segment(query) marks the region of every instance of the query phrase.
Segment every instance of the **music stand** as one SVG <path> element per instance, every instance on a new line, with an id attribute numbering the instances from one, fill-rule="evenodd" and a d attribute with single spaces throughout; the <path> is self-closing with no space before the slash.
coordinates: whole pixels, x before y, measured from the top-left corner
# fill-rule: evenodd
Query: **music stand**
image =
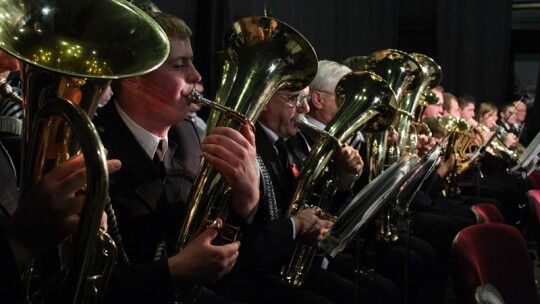
<path id="1" fill-rule="evenodd" d="M 540 152 L 540 131 L 532 141 L 523 152 L 519 158 L 516 165 L 510 169 L 512 172 L 517 173 L 522 172 L 525 176 L 530 174 L 535 168 L 535 166 L 539 159 L 538 155 Z"/>

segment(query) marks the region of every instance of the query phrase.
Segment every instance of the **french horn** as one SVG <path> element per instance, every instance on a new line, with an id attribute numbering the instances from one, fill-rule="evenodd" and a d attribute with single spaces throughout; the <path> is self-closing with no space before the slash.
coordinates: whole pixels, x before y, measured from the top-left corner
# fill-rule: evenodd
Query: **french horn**
<path id="1" fill-rule="evenodd" d="M 456 159 L 456 164 L 451 172 L 446 177 L 448 185 L 448 189 L 443 192 L 444 196 L 451 196 L 456 194 L 459 175 L 469 168 L 470 164 L 473 160 L 472 157 L 482 145 L 484 141 L 482 134 L 477 129 L 472 127 L 462 118 L 448 115 L 439 118 L 439 124 L 448 133 L 442 141 L 445 152 L 445 159 L 449 158 L 451 154 L 454 154 Z"/>

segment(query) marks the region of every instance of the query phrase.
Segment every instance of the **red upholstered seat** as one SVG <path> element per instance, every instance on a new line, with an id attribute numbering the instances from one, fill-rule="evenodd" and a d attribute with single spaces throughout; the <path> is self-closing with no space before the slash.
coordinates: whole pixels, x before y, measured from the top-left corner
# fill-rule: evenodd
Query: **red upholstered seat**
<path id="1" fill-rule="evenodd" d="M 530 203 L 534 205 L 534 207 L 536 218 L 538 221 L 539 224 L 540 222 L 540 189 L 536 189 L 534 190 L 529 190 L 527 193 L 528 198 L 530 202 Z"/>
<path id="2" fill-rule="evenodd" d="M 505 223 L 504 219 L 498 207 L 492 204 L 486 203 L 479 203 L 471 206 L 471 208 L 476 217 L 478 223 Z"/>
<path id="3" fill-rule="evenodd" d="M 540 303 L 535 281 L 532 262 L 528 253 L 525 241 L 521 233 L 515 227 L 505 224 L 489 223 L 470 226 L 462 230 L 456 237 L 452 246 L 452 273 L 458 304 L 475 303 L 474 298 L 476 287 L 489 283 L 493 285 L 501 294 L 506 304 Z"/>
<path id="4" fill-rule="evenodd" d="M 533 190 L 529 190 L 526 195 L 529 202 L 529 207 L 531 218 L 531 226 L 533 235 L 536 241 L 537 253 L 540 257 L 540 189 Z"/>
<path id="5" fill-rule="evenodd" d="M 527 176 L 527 180 L 530 184 L 532 187 L 532 189 L 540 189 L 540 171 L 533 171 L 532 173 Z"/>

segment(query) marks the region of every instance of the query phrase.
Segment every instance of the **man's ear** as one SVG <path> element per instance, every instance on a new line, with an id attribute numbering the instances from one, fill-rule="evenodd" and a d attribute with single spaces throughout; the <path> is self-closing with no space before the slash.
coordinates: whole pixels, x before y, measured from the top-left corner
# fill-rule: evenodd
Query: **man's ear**
<path id="1" fill-rule="evenodd" d="M 311 94 L 311 98 L 310 102 L 313 107 L 317 109 L 321 109 L 323 106 L 323 102 L 322 98 L 321 93 L 320 91 L 313 91 Z"/>

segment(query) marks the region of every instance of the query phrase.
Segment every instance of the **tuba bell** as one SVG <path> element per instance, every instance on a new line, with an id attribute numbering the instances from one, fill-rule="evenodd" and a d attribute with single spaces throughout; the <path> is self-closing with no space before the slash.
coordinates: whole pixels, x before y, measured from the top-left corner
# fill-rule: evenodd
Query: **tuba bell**
<path id="1" fill-rule="evenodd" d="M 382 130 L 389 126 L 394 119 L 396 108 L 396 101 L 394 93 L 385 81 L 374 73 L 364 71 L 350 73 L 343 76 L 336 86 L 336 100 L 339 110 L 326 127 L 324 131 L 320 131 L 321 135 L 312 148 L 308 156 L 298 179 L 298 184 L 286 214 L 286 216 L 293 216 L 298 212 L 306 208 L 320 208 L 325 219 L 332 220 L 334 217 L 328 213 L 330 203 L 337 188 L 335 169 L 331 174 L 331 178 L 327 179 L 325 175 L 325 169 L 335 153 L 341 150 L 342 144 L 356 132 L 363 130 L 373 131 Z M 316 246 L 297 243 L 292 257 L 289 263 L 281 268 L 281 280 L 296 286 L 302 285 L 306 275 L 310 268 L 311 262 L 316 251 Z M 321 182 L 323 183 L 323 193 L 316 195 L 312 194 Z"/>
<path id="2" fill-rule="evenodd" d="M 225 59 L 220 86 L 216 96 L 215 106 L 209 115 L 207 132 L 215 126 L 223 126 L 239 129 L 244 122 L 253 125 L 269 100 L 278 89 L 286 89 L 299 90 L 306 87 L 316 75 L 317 67 L 317 57 L 311 44 L 298 32 L 288 25 L 276 19 L 265 17 L 245 17 L 233 23 L 225 35 Z M 228 192 L 224 181 L 218 171 L 206 162 L 203 156 L 196 179 L 188 201 L 190 202 L 188 214 L 183 223 L 176 249 L 178 251 L 182 250 L 186 244 L 204 228 L 219 218 L 223 223 L 215 242 L 220 243 L 231 242 L 239 238 L 239 228 L 227 222 L 229 207 L 227 195 L 220 197 L 219 193 Z M 190 302 L 194 296 L 194 288 L 188 287 L 180 291 L 181 302 Z M 213 104 L 208 101 L 197 97 L 195 101 Z"/>
<path id="3" fill-rule="evenodd" d="M 23 144 L 22 167 L 20 189 L 22 199 L 43 175 L 72 156 L 82 152 L 87 170 L 87 179 L 84 202 L 78 226 L 74 235 L 60 247 L 59 269 L 45 271 L 43 265 L 44 258 L 37 256 L 26 271 L 27 297 L 30 302 L 95 303 L 99 301 L 115 261 L 116 253 L 114 243 L 107 234 L 98 228 L 108 195 L 108 174 L 104 149 L 90 118 L 96 109 L 100 95 L 112 79 L 143 74 L 157 67 L 166 59 L 169 49 L 168 40 L 159 26 L 143 12 L 125 1 L 117 0 L 106 1 L 90 0 L 69 1 L 53 0 L 25 1 L 0 1 L 0 48 L 20 60 L 24 116 L 22 140 Z"/>

